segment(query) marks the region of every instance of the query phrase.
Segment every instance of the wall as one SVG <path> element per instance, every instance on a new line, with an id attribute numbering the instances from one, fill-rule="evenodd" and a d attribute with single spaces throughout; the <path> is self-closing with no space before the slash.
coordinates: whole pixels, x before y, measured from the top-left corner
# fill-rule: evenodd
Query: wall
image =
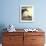
<path id="1" fill-rule="evenodd" d="M 45 1 L 41 0 L 34 0 L 36 1 L 32 0 L 2 0 L 0 1 L 1 3 L 1 8 L 0 21 L 0 25 L 3 24 L 6 26 L 10 24 L 12 24 L 17 28 L 25 28 L 34 27 L 38 27 L 40 24 L 41 27 L 45 27 L 46 29 L 46 20 L 45 22 L 46 18 L 46 5 L 45 7 L 46 1 L 44 0 Z M 34 11 L 35 21 L 30 23 L 23 23 L 19 22 L 19 17 L 20 13 L 19 15 L 20 5 L 28 5 L 26 4 L 31 5 L 35 6 L 34 7 Z"/>
<path id="2" fill-rule="evenodd" d="M 42 28 L 46 33 L 46 0 L 0 0 L 0 28 L 1 26 L 0 30 L 0 32 L 3 26 L 3 28 L 10 24 L 12 24 L 17 28 L 27 28 L 31 27 L 29 28 L 34 27 L 32 28 L 37 27 L 38 27 Z M 23 23 L 19 22 L 19 15 L 20 5 L 28 5 L 26 4 L 31 5 L 35 6 L 34 7 L 34 11 L 35 21 L 30 23 Z M 40 25 L 41 26 L 39 26 L 39 25 Z"/>

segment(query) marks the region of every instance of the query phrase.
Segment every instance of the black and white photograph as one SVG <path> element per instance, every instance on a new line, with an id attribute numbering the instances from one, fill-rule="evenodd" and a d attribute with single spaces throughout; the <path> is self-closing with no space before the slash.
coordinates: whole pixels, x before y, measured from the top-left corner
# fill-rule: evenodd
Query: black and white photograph
<path id="1" fill-rule="evenodd" d="M 23 22 L 32 22 L 33 18 L 33 10 L 32 5 L 24 5 L 20 7 L 20 21 Z"/>

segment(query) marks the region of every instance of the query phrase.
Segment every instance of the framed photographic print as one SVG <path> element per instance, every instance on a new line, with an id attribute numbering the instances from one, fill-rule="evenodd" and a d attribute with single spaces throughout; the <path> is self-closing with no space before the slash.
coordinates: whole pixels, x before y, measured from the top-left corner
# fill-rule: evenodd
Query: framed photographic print
<path id="1" fill-rule="evenodd" d="M 33 11 L 33 6 L 31 5 L 21 5 L 20 8 L 20 22 L 32 22 L 34 18 Z"/>

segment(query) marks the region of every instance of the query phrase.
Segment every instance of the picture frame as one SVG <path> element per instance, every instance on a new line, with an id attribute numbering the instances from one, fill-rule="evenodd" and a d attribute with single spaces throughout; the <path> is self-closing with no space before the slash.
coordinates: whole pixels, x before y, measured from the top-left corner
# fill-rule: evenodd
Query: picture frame
<path id="1" fill-rule="evenodd" d="M 31 5 L 21 5 L 20 8 L 20 22 L 33 22 L 34 20 L 34 7 Z"/>

